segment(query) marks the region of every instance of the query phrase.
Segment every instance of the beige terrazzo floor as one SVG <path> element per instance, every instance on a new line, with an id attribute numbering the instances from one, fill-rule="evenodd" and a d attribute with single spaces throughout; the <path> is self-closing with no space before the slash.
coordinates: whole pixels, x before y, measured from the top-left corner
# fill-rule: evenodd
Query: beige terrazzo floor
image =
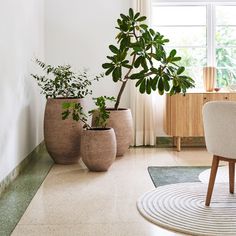
<path id="1" fill-rule="evenodd" d="M 67 166 L 57 165 L 54 166 L 33 199 L 25 213 L 16 227 L 12 235 L 22 235 L 26 236 L 41 235 L 54 235 L 115 236 L 166 236 L 181 235 L 163 229 L 146 221 L 138 212 L 136 208 L 136 199 L 145 192 L 153 189 L 154 187 L 147 171 L 147 166 L 176 166 L 211 165 L 211 157 L 204 149 L 194 148 L 183 149 L 180 153 L 171 149 L 141 148 L 132 148 L 124 157 L 117 159 L 111 167 L 108 172 L 98 173 L 89 172 L 80 161 L 80 164 Z"/>

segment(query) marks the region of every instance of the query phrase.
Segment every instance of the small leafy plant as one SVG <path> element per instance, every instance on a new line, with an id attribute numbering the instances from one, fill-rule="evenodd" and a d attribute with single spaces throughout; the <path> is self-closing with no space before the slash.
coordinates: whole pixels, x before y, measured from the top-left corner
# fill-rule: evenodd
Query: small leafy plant
<path id="1" fill-rule="evenodd" d="M 93 92 L 88 88 L 92 83 L 92 81 L 99 80 L 99 78 L 103 77 L 103 73 L 90 80 L 86 70 L 82 73 L 76 74 L 78 73 L 73 72 L 70 65 L 61 66 L 57 66 L 47 65 L 43 62 L 38 59 L 35 59 L 35 62 L 42 68 L 46 75 L 42 75 L 30 74 L 37 81 L 39 86 L 41 89 L 41 93 L 45 95 L 47 99 L 48 98 L 61 98 L 59 97 L 68 98 L 83 98 L 87 95 Z"/>
<path id="2" fill-rule="evenodd" d="M 97 109 L 94 109 L 88 112 L 90 116 L 94 114 L 96 114 L 95 119 L 95 127 L 97 128 L 99 127 L 104 128 L 106 127 L 110 112 L 106 109 L 106 102 L 109 101 L 115 102 L 116 101 L 114 97 L 101 96 L 97 98 L 93 98 L 97 107 Z M 62 109 L 64 110 L 62 113 L 62 119 L 64 120 L 70 117 L 70 115 L 72 119 L 76 121 L 81 121 L 84 123 L 84 127 L 88 129 L 92 129 L 92 128 L 88 123 L 88 119 L 87 121 L 88 116 L 84 113 L 83 109 L 80 103 L 70 102 L 64 102 L 62 105 Z"/>
<path id="3" fill-rule="evenodd" d="M 129 15 L 120 14 L 120 17 L 117 21 L 118 34 L 116 37 L 117 41 L 117 45 L 110 45 L 109 48 L 113 55 L 107 56 L 109 62 L 102 64 L 103 68 L 106 70 L 105 75 L 111 75 L 114 82 L 120 81 L 122 84 L 115 105 L 115 109 L 118 109 L 121 97 L 128 81 L 131 80 L 136 80 L 136 87 L 139 87 L 140 93 L 145 93 L 149 94 L 153 91 L 159 90 L 158 91 L 161 96 L 164 92 L 168 92 L 172 95 L 181 92 L 185 93 L 188 88 L 194 87 L 194 83 L 193 79 L 183 74 L 185 68 L 179 65 L 182 58 L 177 55 L 177 51 L 174 49 L 167 53 L 164 46 L 169 40 L 159 33 L 148 27 L 149 26 L 145 24 L 146 16 L 141 16 L 139 12 L 134 13 L 133 9 L 129 9 Z"/>

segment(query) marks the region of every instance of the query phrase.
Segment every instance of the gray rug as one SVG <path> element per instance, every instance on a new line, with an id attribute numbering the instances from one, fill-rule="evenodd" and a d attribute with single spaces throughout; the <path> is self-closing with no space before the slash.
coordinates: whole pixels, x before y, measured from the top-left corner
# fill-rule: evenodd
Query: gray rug
<path id="1" fill-rule="evenodd" d="M 169 184 L 181 183 L 188 182 L 199 182 L 198 175 L 205 170 L 211 168 L 208 166 L 209 167 L 203 166 L 186 166 L 176 166 L 162 167 L 158 167 L 154 166 L 156 167 L 148 167 L 148 171 L 153 183 L 155 187 L 161 186 Z"/>

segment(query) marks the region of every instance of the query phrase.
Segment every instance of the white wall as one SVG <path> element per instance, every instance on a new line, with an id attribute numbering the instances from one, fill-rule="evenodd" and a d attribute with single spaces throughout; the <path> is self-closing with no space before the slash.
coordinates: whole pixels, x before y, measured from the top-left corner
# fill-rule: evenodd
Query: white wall
<path id="1" fill-rule="evenodd" d="M 120 13 L 127 13 L 129 8 L 131 7 L 131 0 L 49 0 L 45 0 L 45 7 L 46 11 L 45 20 L 46 38 L 45 45 L 46 59 L 48 63 L 55 64 L 70 64 L 76 68 L 88 68 L 92 74 L 104 72 L 101 66 L 106 60 L 106 56 L 109 55 L 108 45 L 115 43 L 115 37 L 117 32 L 115 29 L 117 19 Z M 117 96 L 118 91 L 120 84 L 113 83 L 112 79 L 107 77 L 101 80 L 99 83 L 95 83 L 93 87 L 94 92 L 93 95 L 94 97 L 102 95 Z M 129 105 L 129 88 L 126 88 L 121 105 L 128 107 Z"/>
<path id="2" fill-rule="evenodd" d="M 33 71 L 32 58 L 36 56 L 44 57 L 44 5 L 42 0 L 8 0 L 6 1 L 1 1 L 0 14 L 0 96 L 1 100 L 0 113 L 0 181 L 7 175 L 42 141 L 42 126 L 44 103 L 44 99 L 40 95 L 35 83 L 29 76 Z"/>

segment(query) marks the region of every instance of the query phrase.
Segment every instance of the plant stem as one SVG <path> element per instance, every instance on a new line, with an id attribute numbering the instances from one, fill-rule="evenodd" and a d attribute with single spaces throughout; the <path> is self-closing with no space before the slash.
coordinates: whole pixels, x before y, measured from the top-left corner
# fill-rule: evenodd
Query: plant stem
<path id="1" fill-rule="evenodd" d="M 116 110 L 118 110 L 119 105 L 121 97 L 125 88 L 126 84 L 128 80 L 128 78 L 126 81 L 122 82 L 122 84 L 119 92 L 117 98 L 114 108 Z"/>
<path id="2" fill-rule="evenodd" d="M 126 86 L 127 81 L 130 79 L 129 76 L 129 75 L 131 72 L 133 68 L 134 63 L 136 58 L 136 54 L 134 54 L 132 61 L 132 68 L 130 68 L 126 75 L 124 77 L 125 80 L 123 81 L 119 92 L 117 98 L 114 108 L 115 110 L 119 110 L 118 109 L 120 102 L 121 97 Z"/>
<path id="3" fill-rule="evenodd" d="M 90 130 L 92 128 L 87 122 L 82 119 L 80 119 L 81 122 L 85 124 L 85 126 L 89 128 Z"/>

